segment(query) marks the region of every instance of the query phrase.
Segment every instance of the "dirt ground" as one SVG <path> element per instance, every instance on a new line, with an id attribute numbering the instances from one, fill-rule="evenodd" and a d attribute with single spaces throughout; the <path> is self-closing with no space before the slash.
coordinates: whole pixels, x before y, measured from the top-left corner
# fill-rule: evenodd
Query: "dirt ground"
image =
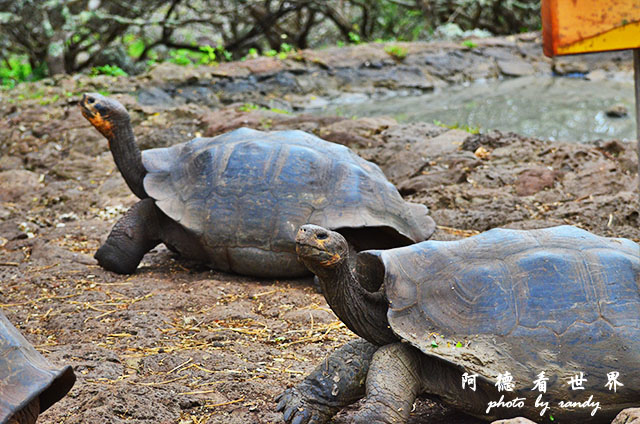
<path id="1" fill-rule="evenodd" d="M 92 257 L 116 220 L 136 201 L 116 169 L 104 139 L 82 118 L 76 106 L 80 93 L 119 83 L 114 80 L 67 77 L 0 93 L 0 307 L 17 328 L 54 364 L 72 364 L 79 380 L 68 396 L 42 415 L 40 423 L 279 423 L 282 416 L 274 411 L 274 397 L 309 373 L 326 355 L 355 336 L 338 321 L 309 280 L 273 281 L 227 275 L 179 259 L 162 246 L 151 251 L 133 276 L 120 276 L 99 268 Z M 298 128 L 350 146 L 366 158 L 377 162 L 407 198 L 428 205 L 438 225 L 436 239 L 456 239 L 495 227 L 532 228 L 569 223 L 602 235 L 626 237 L 640 242 L 637 158 L 634 144 L 615 141 L 591 143 L 549 142 L 503 133 L 476 135 L 427 124 L 400 124 L 389 118 L 344 119 L 293 115 L 232 105 L 219 108 L 195 103 L 166 106 L 141 106 L 131 94 L 116 95 L 131 111 L 140 148 L 158 147 L 189 140 L 196 135 L 214 135 L 242 125 L 265 129 Z M 419 401 L 410 422 L 476 422 L 425 399 Z M 337 417 L 336 423 L 348 423 L 348 410 Z M 141 78 L 122 83 L 143 86 L 148 82 Z"/>

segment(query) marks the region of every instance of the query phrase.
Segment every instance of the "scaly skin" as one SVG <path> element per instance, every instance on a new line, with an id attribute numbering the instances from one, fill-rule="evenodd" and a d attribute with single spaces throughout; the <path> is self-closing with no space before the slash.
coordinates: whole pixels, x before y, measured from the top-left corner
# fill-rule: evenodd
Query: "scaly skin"
<path id="1" fill-rule="evenodd" d="M 148 198 L 134 205 L 115 225 L 105 242 L 96 253 L 95 257 L 100 265 L 108 270 L 122 274 L 128 274 L 133 273 L 146 253 L 161 242 L 159 235 L 159 220 L 157 207 L 152 199 Z"/>
<path id="2" fill-rule="evenodd" d="M 341 408 L 357 401 L 365 395 L 365 383 L 371 360 L 378 347 L 361 338 L 348 343 L 327 357 L 324 362 L 320 365 L 296 387 L 288 389 L 277 397 L 277 411 L 282 411 L 285 422 L 289 424 L 320 424 L 328 422 Z"/>
<path id="3" fill-rule="evenodd" d="M 414 348 L 402 343 L 395 343 L 380 347 L 375 353 L 371 362 L 366 382 L 366 400 L 360 409 L 352 418 L 354 423 L 380 424 L 391 424 L 406 423 L 417 395 L 421 392 L 422 384 L 420 365 L 421 354 Z"/>

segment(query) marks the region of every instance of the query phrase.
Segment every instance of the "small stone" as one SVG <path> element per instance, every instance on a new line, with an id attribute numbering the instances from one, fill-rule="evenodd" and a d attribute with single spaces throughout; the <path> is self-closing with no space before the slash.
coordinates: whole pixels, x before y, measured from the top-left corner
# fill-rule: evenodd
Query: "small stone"
<path id="1" fill-rule="evenodd" d="M 557 74 L 561 75 L 582 74 L 586 74 L 590 71 L 588 65 L 584 62 L 578 60 L 570 59 L 564 59 L 556 60 L 553 65 L 553 71 Z"/>
<path id="2" fill-rule="evenodd" d="M 528 196 L 536 193 L 544 189 L 553 187 L 555 180 L 561 177 L 561 173 L 557 171 L 552 170 L 542 167 L 527 169 L 520 173 L 514 185 L 518 196 Z"/>
<path id="3" fill-rule="evenodd" d="M 535 70 L 531 64 L 522 60 L 498 60 L 497 63 L 499 69 L 501 73 L 507 76 L 523 76 L 530 75 L 534 74 Z"/>
<path id="4" fill-rule="evenodd" d="M 599 69 L 595 69 L 597 70 L 590 71 L 585 77 L 587 80 L 595 82 L 603 81 L 607 79 L 607 73 L 603 70 Z"/>
<path id="5" fill-rule="evenodd" d="M 605 113 L 608 117 L 615 118 L 619 118 L 626 117 L 628 114 L 628 109 L 625 105 L 621 104 L 617 104 L 608 108 Z"/>
<path id="6" fill-rule="evenodd" d="M 488 160 L 490 157 L 490 151 L 485 148 L 486 147 L 480 146 L 475 150 L 474 154 L 477 158 L 485 160 Z"/>

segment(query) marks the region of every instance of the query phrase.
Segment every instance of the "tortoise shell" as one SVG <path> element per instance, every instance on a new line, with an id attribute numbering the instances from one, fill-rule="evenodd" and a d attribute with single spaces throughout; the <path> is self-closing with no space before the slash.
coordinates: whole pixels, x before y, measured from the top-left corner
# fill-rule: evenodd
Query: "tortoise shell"
<path id="1" fill-rule="evenodd" d="M 35 398 L 39 396 L 41 413 L 64 396 L 71 388 L 75 381 L 75 376 L 71 367 L 56 368 L 49 364 L 43 356 L 39 354 L 8 320 L 4 315 L 0 312 L 0 422 L 5 422 L 13 415 L 24 408 Z"/>
<path id="2" fill-rule="evenodd" d="M 517 388 L 531 389 L 536 376 L 544 370 L 549 378 L 547 394 L 557 399 L 571 399 L 575 393 L 568 393 L 567 379 L 582 371 L 587 378 L 586 392 L 594 395 L 604 408 L 637 404 L 640 393 L 640 245 L 626 239 L 600 237 L 571 225 L 528 231 L 494 229 L 476 236 L 453 242 L 428 241 L 410 246 L 384 251 L 363 252 L 359 254 L 360 268 L 365 263 L 376 268 L 389 300 L 388 321 L 395 334 L 429 355 L 437 357 L 495 383 L 497 375 L 508 371 L 512 374 Z M 606 373 L 617 370 L 625 389 L 616 393 L 605 389 Z"/>
<path id="3" fill-rule="evenodd" d="M 213 138 L 199 138 L 167 148 L 142 151 L 143 164 L 148 172 L 144 179 L 144 188 L 162 212 L 194 234 L 206 251 L 214 268 L 264 276 L 302 275 L 308 272 L 296 259 L 294 238 L 298 227 L 308 222 L 336 230 L 354 231 L 350 240 L 359 249 L 396 247 L 428 239 L 436 227 L 426 207 L 405 202 L 396 189 L 386 178 L 378 166 L 361 158 L 347 147 L 326 141 L 302 131 L 264 132 L 242 128 Z"/>

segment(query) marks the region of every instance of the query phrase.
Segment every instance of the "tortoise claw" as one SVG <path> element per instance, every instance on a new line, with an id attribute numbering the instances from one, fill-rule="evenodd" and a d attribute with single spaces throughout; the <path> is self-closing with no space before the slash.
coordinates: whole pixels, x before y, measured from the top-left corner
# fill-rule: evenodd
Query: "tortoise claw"
<path id="1" fill-rule="evenodd" d="M 305 410 L 300 413 L 301 414 L 296 414 L 295 418 L 291 421 L 291 424 L 305 424 L 309 423 L 310 414 L 309 411 Z"/>
<path id="2" fill-rule="evenodd" d="M 328 422 L 334 411 L 331 408 L 314 403 L 311 399 L 307 399 L 298 389 L 294 387 L 286 390 L 274 399 L 278 403 L 276 407 L 276 411 L 282 412 L 284 421 L 288 424 L 322 424 Z"/>

